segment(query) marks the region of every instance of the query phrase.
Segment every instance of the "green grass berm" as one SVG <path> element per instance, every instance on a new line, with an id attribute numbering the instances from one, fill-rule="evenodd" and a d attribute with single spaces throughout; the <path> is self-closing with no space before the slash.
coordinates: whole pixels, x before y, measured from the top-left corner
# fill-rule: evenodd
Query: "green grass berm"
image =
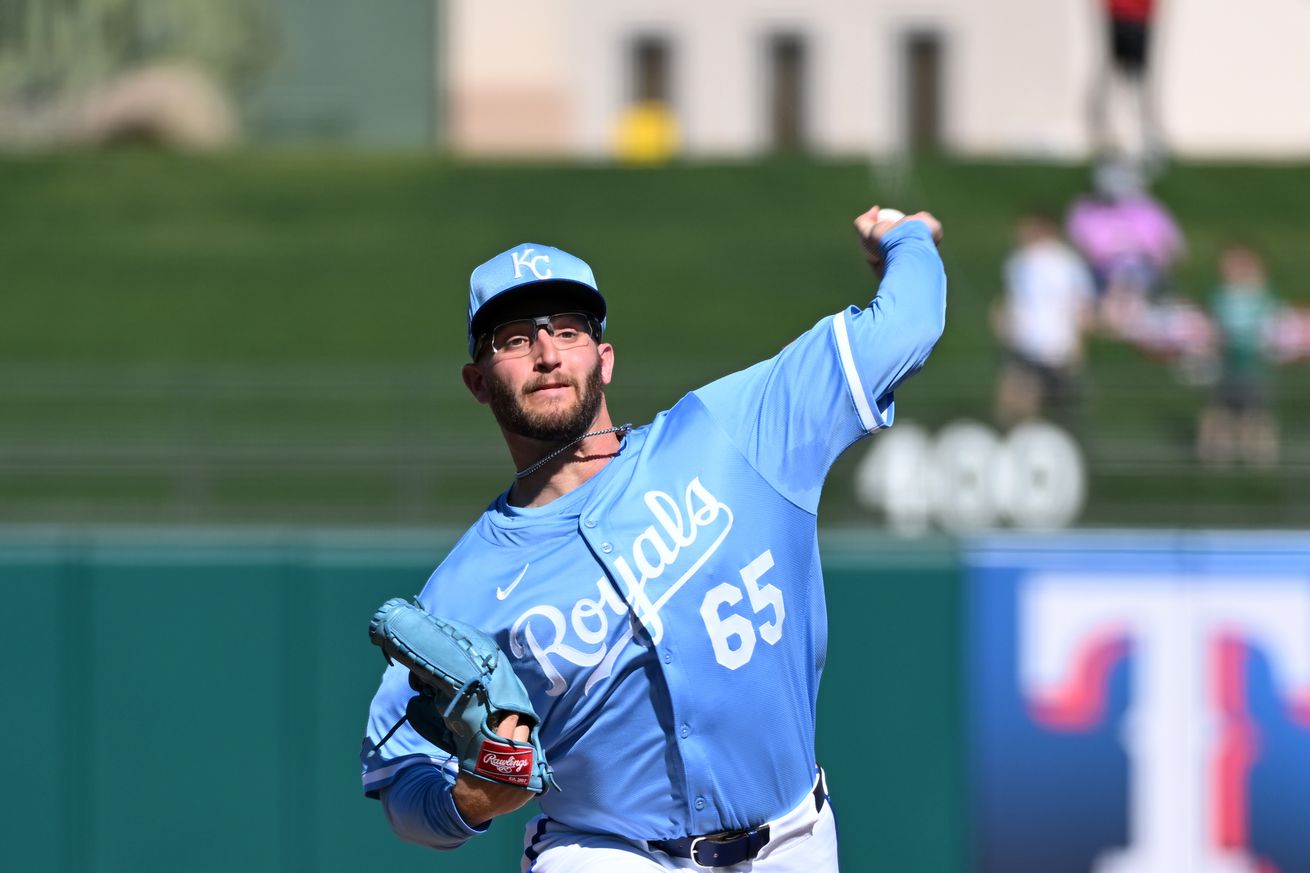
<path id="1" fill-rule="evenodd" d="M 272 152 L 197 158 L 129 152 L 0 159 L 0 258 L 5 306 L 0 332 L 0 521 L 466 524 L 508 480 L 509 463 L 488 415 L 460 385 L 468 272 L 489 255 L 524 240 L 560 245 L 590 260 L 611 307 L 608 337 L 619 350 L 611 407 L 616 421 L 643 422 L 694 386 L 768 356 L 827 313 L 868 299 L 874 286 L 856 247 L 850 220 L 872 202 L 936 212 L 947 228 L 943 250 L 951 282 L 948 331 L 930 363 L 898 396 L 898 417 L 935 427 L 960 417 L 989 420 L 999 352 L 986 323 L 1016 215 L 1034 205 L 1059 212 L 1086 186 L 1085 166 L 919 159 L 905 188 L 886 187 L 865 163 L 792 160 L 645 168 L 587 165 L 457 163 L 431 156 Z M 1307 389 L 1310 365 L 1288 366 L 1277 382 L 1286 457 L 1274 471 L 1208 471 L 1192 460 L 1192 427 L 1205 390 L 1181 386 L 1169 368 L 1117 343 L 1092 344 L 1083 439 L 1093 471 L 1084 525 L 1295 527 L 1310 523 Z M 1310 166 L 1179 165 L 1156 188 L 1186 231 L 1191 254 L 1178 272 L 1178 290 L 1201 300 L 1213 285 L 1217 248 L 1232 237 L 1254 242 L 1264 253 L 1282 297 L 1308 302 Z M 855 504 L 850 478 L 863 446 L 844 457 L 829 480 L 821 519 L 827 526 L 866 527 L 879 522 Z"/>

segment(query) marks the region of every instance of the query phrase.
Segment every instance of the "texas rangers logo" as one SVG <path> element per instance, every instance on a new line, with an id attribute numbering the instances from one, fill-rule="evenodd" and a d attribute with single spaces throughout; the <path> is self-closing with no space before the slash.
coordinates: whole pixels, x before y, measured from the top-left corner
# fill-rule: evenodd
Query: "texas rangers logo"
<path id="1" fill-rule="evenodd" d="M 549 266 L 550 259 L 548 255 L 534 255 L 535 248 L 528 248 L 521 251 L 515 251 L 510 254 L 514 268 L 514 276 L 516 280 L 522 278 L 522 271 L 526 268 L 538 280 L 550 279 L 554 273 Z M 543 263 L 547 265 L 542 273 L 538 265 Z"/>
<path id="2" fill-rule="evenodd" d="M 990 873 L 1067 869 L 1103 873 L 1302 873 L 1310 870 L 1310 841 L 1285 810 L 1290 805 L 1303 809 L 1310 783 L 1310 574 L 1216 572 L 1202 575 L 1155 572 L 1004 571 L 991 566 L 974 574 L 975 658 L 974 709 L 977 713 L 976 813 L 983 823 L 980 870 Z"/>

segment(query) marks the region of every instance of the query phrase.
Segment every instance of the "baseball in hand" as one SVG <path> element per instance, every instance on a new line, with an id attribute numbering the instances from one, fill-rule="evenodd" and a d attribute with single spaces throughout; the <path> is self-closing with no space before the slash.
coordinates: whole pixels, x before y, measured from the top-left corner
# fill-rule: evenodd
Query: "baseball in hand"
<path id="1" fill-rule="evenodd" d="M 878 212 L 877 223 L 892 222 L 897 222 L 907 217 L 902 211 L 892 208 L 880 208 Z"/>

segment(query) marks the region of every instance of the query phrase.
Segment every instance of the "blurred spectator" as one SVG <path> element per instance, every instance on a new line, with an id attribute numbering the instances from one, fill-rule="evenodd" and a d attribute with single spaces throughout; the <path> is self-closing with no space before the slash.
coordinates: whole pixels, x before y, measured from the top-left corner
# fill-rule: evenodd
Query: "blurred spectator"
<path id="1" fill-rule="evenodd" d="M 1099 309 L 1101 320 L 1112 333 L 1122 338 L 1132 335 L 1147 303 L 1161 296 L 1170 284 L 1171 272 L 1186 250 L 1183 237 L 1169 210 L 1146 192 L 1141 173 L 1128 163 L 1115 161 L 1099 164 L 1093 172 L 1093 192 L 1077 199 L 1070 209 L 1067 222 L 1069 238 L 1092 268 L 1100 298 Z"/>
<path id="2" fill-rule="evenodd" d="M 1094 293 L 1093 279 L 1080 257 L 1061 240 L 1056 218 L 1035 211 L 1022 216 L 1016 224 L 1016 245 L 1004 266 L 1004 293 L 992 310 L 993 327 L 1007 354 L 997 387 L 995 418 L 1003 428 L 1044 413 L 1071 426 L 1079 396 L 1084 333 L 1090 325 Z"/>
<path id="3" fill-rule="evenodd" d="M 1146 165 L 1158 167 L 1164 158 L 1164 147 L 1149 81 L 1149 63 L 1155 4 L 1154 0 L 1101 0 L 1108 40 L 1106 61 L 1095 78 L 1089 104 L 1092 141 L 1094 152 L 1099 158 L 1106 159 L 1117 154 L 1134 154 L 1133 150 L 1115 141 L 1111 116 L 1111 95 L 1119 85 L 1131 93 L 1136 102 L 1140 128 L 1141 144 L 1137 157 Z"/>
<path id="4" fill-rule="evenodd" d="M 1270 387 L 1274 350 L 1271 343 L 1279 309 L 1268 284 L 1265 266 L 1259 254 L 1246 245 L 1229 245 L 1221 254 L 1219 263 L 1220 281 L 1210 306 L 1220 361 L 1219 377 L 1213 395 L 1200 416 L 1196 450 L 1202 462 L 1221 466 L 1239 460 L 1258 467 L 1276 464 L 1279 452 L 1278 432 L 1270 401 Z"/>

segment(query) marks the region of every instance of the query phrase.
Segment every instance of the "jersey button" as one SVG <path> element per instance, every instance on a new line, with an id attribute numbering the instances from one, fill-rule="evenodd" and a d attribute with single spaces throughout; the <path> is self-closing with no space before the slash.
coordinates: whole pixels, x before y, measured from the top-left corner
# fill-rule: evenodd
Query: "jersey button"
<path id="1" fill-rule="evenodd" d="M 680 736 L 684 739 L 688 737 L 690 733 L 690 729 L 688 725 L 682 724 L 680 731 Z"/>
<path id="2" fill-rule="evenodd" d="M 670 664 L 672 660 L 671 652 L 670 654 L 667 650 L 663 655 L 664 664 Z"/>
<path id="3" fill-rule="evenodd" d="M 583 522 L 585 527 L 590 528 L 596 528 L 597 522 L 593 519 L 589 518 Z"/>
<path id="4" fill-rule="evenodd" d="M 600 546 L 601 551 L 607 554 L 613 552 L 613 546 L 608 542 L 602 542 Z"/>
<path id="5" fill-rule="evenodd" d="M 702 797 L 697 797 L 694 805 L 697 810 L 703 810 L 706 805 L 706 800 Z"/>

